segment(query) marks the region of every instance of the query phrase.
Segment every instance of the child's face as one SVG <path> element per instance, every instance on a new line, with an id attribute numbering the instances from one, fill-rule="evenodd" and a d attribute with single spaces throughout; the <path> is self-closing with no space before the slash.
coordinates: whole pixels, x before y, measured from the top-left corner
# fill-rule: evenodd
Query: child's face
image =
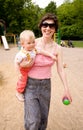
<path id="1" fill-rule="evenodd" d="M 33 39 L 27 37 L 27 39 L 26 37 L 23 41 L 23 46 L 22 44 L 23 48 L 27 51 L 30 51 L 34 49 L 35 47 L 35 39 L 31 38 Z"/>

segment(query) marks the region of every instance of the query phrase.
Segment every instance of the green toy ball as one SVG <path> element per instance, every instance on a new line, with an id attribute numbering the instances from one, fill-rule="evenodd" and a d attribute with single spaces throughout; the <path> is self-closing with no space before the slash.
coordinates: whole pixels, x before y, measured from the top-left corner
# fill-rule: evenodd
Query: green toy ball
<path id="1" fill-rule="evenodd" d="M 70 103 L 69 99 L 66 97 L 64 97 L 62 101 L 64 105 L 69 105 Z"/>

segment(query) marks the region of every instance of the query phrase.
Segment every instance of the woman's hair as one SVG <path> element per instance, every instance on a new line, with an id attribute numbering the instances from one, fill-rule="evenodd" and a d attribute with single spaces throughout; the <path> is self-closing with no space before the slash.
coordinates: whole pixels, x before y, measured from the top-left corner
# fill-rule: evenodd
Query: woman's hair
<path id="1" fill-rule="evenodd" d="M 49 13 L 47 13 L 41 20 L 38 26 L 39 26 L 40 30 L 42 26 L 42 23 L 46 20 L 53 20 L 55 25 L 55 30 L 57 33 L 58 27 L 58 19 L 56 15 Z"/>
<path id="2" fill-rule="evenodd" d="M 22 45 L 24 43 L 22 42 L 26 39 L 25 38 L 29 37 L 29 38 L 34 40 L 35 39 L 35 35 L 34 35 L 33 31 L 29 30 L 25 30 L 21 32 L 20 35 L 20 41 Z"/>

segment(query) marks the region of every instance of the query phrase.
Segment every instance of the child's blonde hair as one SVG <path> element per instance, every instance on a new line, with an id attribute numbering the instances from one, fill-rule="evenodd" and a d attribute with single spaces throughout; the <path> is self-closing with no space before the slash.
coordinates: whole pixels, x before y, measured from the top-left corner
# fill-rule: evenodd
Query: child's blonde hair
<path id="1" fill-rule="evenodd" d="M 23 44 L 24 39 L 28 37 L 32 40 L 35 40 L 35 36 L 33 32 L 34 31 L 29 30 L 25 30 L 21 32 L 20 35 L 20 43 Z"/>

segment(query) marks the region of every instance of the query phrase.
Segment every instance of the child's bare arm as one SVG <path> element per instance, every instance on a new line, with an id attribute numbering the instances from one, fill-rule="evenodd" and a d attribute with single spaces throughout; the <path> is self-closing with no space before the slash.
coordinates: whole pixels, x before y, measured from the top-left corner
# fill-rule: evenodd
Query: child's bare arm
<path id="1" fill-rule="evenodd" d="M 53 60 L 56 60 L 56 56 L 47 51 L 43 49 L 39 49 L 38 47 L 37 52 L 39 54 L 43 54 L 43 55 L 51 57 Z"/>
<path id="2" fill-rule="evenodd" d="M 32 66 L 34 62 L 33 58 L 30 59 L 32 60 L 27 61 L 27 58 L 26 58 L 23 60 L 22 61 L 20 64 L 20 67 L 26 68 L 27 67 L 31 67 Z"/>

